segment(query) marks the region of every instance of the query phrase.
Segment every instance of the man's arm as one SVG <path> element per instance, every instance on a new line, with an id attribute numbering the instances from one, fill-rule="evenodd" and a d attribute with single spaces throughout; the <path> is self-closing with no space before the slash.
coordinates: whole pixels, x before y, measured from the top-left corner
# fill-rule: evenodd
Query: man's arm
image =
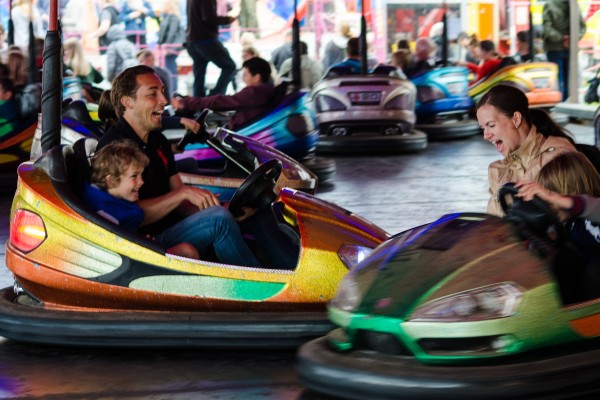
<path id="1" fill-rule="evenodd" d="M 193 210 L 196 211 L 216 205 L 220 205 L 218 198 L 215 194 L 207 190 L 195 187 L 184 185 L 178 173 L 170 177 L 171 191 L 165 195 L 149 199 L 140 200 L 138 203 L 144 212 L 144 219 L 142 226 L 148 225 L 161 219 L 177 208 L 184 205 L 186 201 L 197 207 Z M 189 207 L 185 207 L 185 211 L 189 211 Z"/>
<path id="2" fill-rule="evenodd" d="M 177 110 L 183 109 L 193 111 L 207 108 L 214 111 L 235 111 L 244 109 L 261 107 L 267 104 L 272 100 L 274 92 L 271 90 L 261 90 L 261 86 L 248 86 L 233 95 L 225 95 L 221 94 L 205 97 L 192 97 L 180 99 L 171 102 L 172 106 Z"/>

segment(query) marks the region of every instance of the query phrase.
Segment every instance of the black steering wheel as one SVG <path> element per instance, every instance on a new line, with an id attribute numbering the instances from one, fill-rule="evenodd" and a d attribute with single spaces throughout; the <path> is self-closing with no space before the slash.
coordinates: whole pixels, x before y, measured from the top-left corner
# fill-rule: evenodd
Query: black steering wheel
<path id="1" fill-rule="evenodd" d="M 187 144 L 196 143 L 206 143 L 207 139 L 209 138 L 209 134 L 205 122 L 207 117 L 209 113 L 209 109 L 204 109 L 196 119 L 196 120 L 200 125 L 200 129 L 198 133 L 194 133 L 194 132 L 190 130 L 186 130 L 185 134 L 182 138 L 177 144 L 177 149 L 182 152 Z"/>
<path id="2" fill-rule="evenodd" d="M 229 204 L 229 210 L 236 218 L 244 214 L 242 207 L 248 207 L 262 209 L 270 205 L 276 198 L 275 188 L 276 182 L 282 171 L 282 162 L 276 159 L 272 159 L 261 165 L 249 175 L 235 192 Z"/>
<path id="3" fill-rule="evenodd" d="M 548 239 L 553 243 L 558 244 L 562 243 L 567 239 L 567 234 L 564 225 L 559 219 L 556 214 L 545 201 L 536 196 L 530 201 L 525 201 L 521 198 L 516 196 L 519 191 L 513 183 L 507 183 L 500 188 L 498 195 L 500 204 L 508 220 L 514 222 L 518 225 L 522 224 L 533 233 L 544 237 Z M 510 205 L 506 198 L 511 198 Z"/>

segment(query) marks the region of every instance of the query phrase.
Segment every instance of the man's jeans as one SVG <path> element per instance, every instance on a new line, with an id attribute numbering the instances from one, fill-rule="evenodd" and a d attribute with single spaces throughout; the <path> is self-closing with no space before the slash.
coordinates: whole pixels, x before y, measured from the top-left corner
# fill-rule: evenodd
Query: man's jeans
<path id="1" fill-rule="evenodd" d="M 220 262 L 227 264 L 260 267 L 259 263 L 245 242 L 236 221 L 232 215 L 226 208 L 219 206 L 213 206 L 195 213 L 165 230 L 156 237 L 157 241 L 167 248 L 183 242 L 188 242 L 198 249 L 201 255 L 206 252 L 207 248 L 212 245 Z"/>
<path id="2" fill-rule="evenodd" d="M 550 62 L 556 63 L 558 67 L 558 78 L 560 89 L 562 93 L 562 100 L 565 101 L 569 96 L 569 49 L 563 50 L 547 51 L 547 60 Z"/>
<path id="3" fill-rule="evenodd" d="M 193 68 L 194 80 L 193 95 L 197 97 L 203 97 L 206 95 L 205 88 L 205 79 L 208 63 L 212 62 L 222 70 L 215 87 L 210 91 L 210 95 L 217 94 L 224 94 L 229 84 L 235 77 L 237 68 L 228 51 L 218 39 L 211 40 L 199 41 L 191 43 L 187 43 L 186 47 L 189 54 L 193 61 Z"/>

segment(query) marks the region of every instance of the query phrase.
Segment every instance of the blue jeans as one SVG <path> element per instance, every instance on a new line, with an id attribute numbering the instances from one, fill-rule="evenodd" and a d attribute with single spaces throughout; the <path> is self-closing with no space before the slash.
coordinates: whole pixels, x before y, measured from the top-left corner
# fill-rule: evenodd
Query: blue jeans
<path id="1" fill-rule="evenodd" d="M 228 210 L 220 206 L 212 206 L 196 213 L 175 224 L 156 236 L 156 240 L 166 248 L 185 242 L 192 244 L 202 254 L 212 245 L 220 262 L 228 264 L 258 267 L 261 266 L 245 242 L 235 219 Z"/>
<path id="2" fill-rule="evenodd" d="M 547 52 L 547 61 L 555 63 L 558 67 L 558 78 L 560 89 L 562 93 L 562 100 L 565 101 L 569 96 L 569 49 L 565 50 L 556 50 Z"/>
<path id="3" fill-rule="evenodd" d="M 205 90 L 205 79 L 208 63 L 211 62 L 221 69 L 221 73 L 215 86 L 211 91 L 210 95 L 225 93 L 230 82 L 234 79 L 237 68 L 228 51 L 218 39 L 213 40 L 199 41 L 191 43 L 187 43 L 186 47 L 189 54 L 193 61 L 193 68 L 194 80 L 193 95 L 196 97 L 203 97 L 206 95 Z"/>
<path id="4" fill-rule="evenodd" d="M 165 68 L 171 72 L 172 76 L 172 81 L 170 87 L 172 92 L 178 92 L 178 69 L 177 65 L 176 60 L 178 56 L 175 54 L 166 54 L 165 57 Z M 170 92 L 169 95 L 173 95 Z"/>

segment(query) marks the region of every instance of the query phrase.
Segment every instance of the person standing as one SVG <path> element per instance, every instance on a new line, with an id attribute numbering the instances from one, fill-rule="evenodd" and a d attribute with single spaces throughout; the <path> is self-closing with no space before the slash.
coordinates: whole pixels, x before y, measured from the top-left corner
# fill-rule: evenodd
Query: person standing
<path id="1" fill-rule="evenodd" d="M 163 1 L 162 8 L 161 21 L 159 26 L 158 39 L 158 43 L 162 45 L 165 63 L 165 67 L 171 74 L 171 82 L 164 84 L 169 87 L 174 91 L 178 91 L 178 70 L 176 60 L 179 54 L 182 45 L 185 41 L 185 31 L 181 25 L 179 14 L 179 0 Z M 166 95 L 171 95 L 168 91 Z"/>
<path id="2" fill-rule="evenodd" d="M 119 16 L 119 12 L 115 6 L 115 0 L 98 0 L 98 6 L 100 7 L 99 18 L 99 23 L 98 27 L 90 36 L 91 39 L 98 38 L 100 55 L 105 55 L 109 42 L 107 34 L 110 27 L 120 22 Z"/>
<path id="3" fill-rule="evenodd" d="M 154 18 L 155 16 L 152 6 L 147 0 L 126 0 L 123 4 L 120 15 L 121 20 L 125 23 L 125 30 L 127 34 L 127 39 L 133 43 L 137 47 L 145 47 L 146 41 L 146 17 Z"/>
<path id="4" fill-rule="evenodd" d="M 569 0 L 547 0 L 543 8 L 543 47 L 549 62 L 557 63 L 558 69 L 558 78 L 563 101 L 569 96 L 569 56 L 570 34 L 570 11 Z M 585 24 L 578 9 L 575 11 L 579 14 L 580 25 L 579 40 L 584 34 L 586 29 Z"/>
<path id="5" fill-rule="evenodd" d="M 186 39 L 186 48 L 193 61 L 193 71 L 194 77 L 193 96 L 198 97 L 206 96 L 205 85 L 205 79 L 208 62 L 212 62 L 222 70 L 214 88 L 210 91 L 210 95 L 221 94 L 225 93 L 230 82 L 234 79 L 236 71 L 236 65 L 225 46 L 219 41 L 219 25 L 228 25 L 235 21 L 236 17 L 226 16 L 219 16 L 216 11 L 217 7 L 216 0 L 190 0 L 188 4 L 187 14 L 188 18 L 188 27 Z"/>
<path id="6" fill-rule="evenodd" d="M 244 31 L 253 32 L 254 34 L 258 34 L 257 29 L 258 31 L 257 7 L 256 0 L 240 0 L 240 13 L 239 18 L 240 28 Z"/>

